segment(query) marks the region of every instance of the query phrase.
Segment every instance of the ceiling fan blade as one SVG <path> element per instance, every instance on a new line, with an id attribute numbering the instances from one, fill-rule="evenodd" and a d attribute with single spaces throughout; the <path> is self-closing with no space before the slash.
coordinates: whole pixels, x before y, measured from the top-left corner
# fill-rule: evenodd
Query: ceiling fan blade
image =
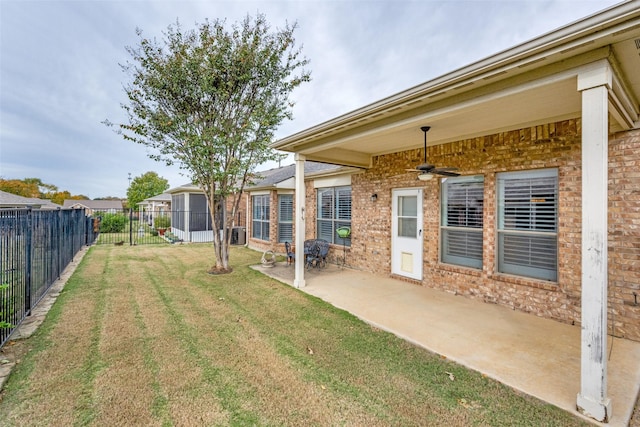
<path id="1" fill-rule="evenodd" d="M 417 166 L 416 167 L 417 170 L 423 172 L 428 172 L 434 169 L 436 167 L 433 165 L 428 163 L 424 163 Z"/>
<path id="2" fill-rule="evenodd" d="M 426 177 L 434 174 L 453 177 L 460 176 L 460 174 L 456 172 L 459 168 L 451 167 L 445 167 L 439 168 L 434 165 L 427 163 L 427 133 L 430 129 L 430 126 L 423 126 L 419 129 L 424 133 L 424 163 L 419 165 L 414 169 L 406 169 L 407 171 L 420 172 L 422 173 L 418 175 L 418 179 L 423 180 L 431 179 Z"/>
<path id="3" fill-rule="evenodd" d="M 435 169 L 430 173 L 438 174 L 438 175 L 454 177 L 460 176 L 460 174 L 455 172 L 450 171 L 445 169 Z"/>

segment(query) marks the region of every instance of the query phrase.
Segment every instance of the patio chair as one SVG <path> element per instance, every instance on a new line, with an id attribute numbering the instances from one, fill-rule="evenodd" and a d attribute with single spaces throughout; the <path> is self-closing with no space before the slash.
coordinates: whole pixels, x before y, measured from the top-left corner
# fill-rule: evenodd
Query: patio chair
<path id="1" fill-rule="evenodd" d="M 319 253 L 318 255 L 321 268 L 326 266 L 327 258 L 329 250 L 329 242 L 325 240 L 321 239 L 316 239 L 316 243 L 318 246 Z"/>
<path id="2" fill-rule="evenodd" d="M 290 265 L 295 259 L 295 252 L 293 252 L 291 244 L 289 242 L 285 241 L 285 248 L 287 260 L 287 265 Z"/>
<path id="3" fill-rule="evenodd" d="M 308 270 L 312 267 L 317 266 L 320 262 L 320 249 L 317 241 L 312 239 L 313 240 L 307 240 L 304 242 L 305 264 Z"/>

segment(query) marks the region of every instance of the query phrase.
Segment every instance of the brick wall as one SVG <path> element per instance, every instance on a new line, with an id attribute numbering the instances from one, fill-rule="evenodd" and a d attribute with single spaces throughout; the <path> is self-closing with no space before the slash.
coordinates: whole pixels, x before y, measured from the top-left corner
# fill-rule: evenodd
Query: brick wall
<path id="1" fill-rule="evenodd" d="M 404 170 L 423 162 L 423 149 L 418 149 L 374 157 L 372 169 L 352 176 L 352 244 L 347 260 L 354 267 L 380 274 L 391 274 L 391 191 L 395 188 L 422 187 L 424 191 L 424 274 L 423 285 L 505 306 L 544 317 L 575 324 L 580 323 L 581 241 L 581 163 L 580 120 L 576 119 L 429 147 L 427 155 L 429 162 L 437 165 L 458 167 L 463 175 L 483 174 L 485 179 L 484 200 L 484 246 L 482 271 L 439 263 L 440 183 L 437 179 L 425 182 L 418 181 L 415 173 L 408 173 Z M 558 167 L 559 182 L 558 279 L 556 283 L 496 273 L 495 247 L 496 225 L 496 172 Z M 640 306 L 633 306 L 633 292 L 640 294 L 640 171 L 640 131 L 614 135 L 610 144 L 610 244 L 609 286 L 610 324 L 614 325 L 616 335 L 640 341 Z M 315 192 L 307 186 L 307 236 L 312 238 L 315 222 Z M 379 195 L 376 202 L 369 200 L 372 193 Z"/>
<path id="2" fill-rule="evenodd" d="M 275 252 L 273 253 L 284 255 L 286 252 L 284 243 L 278 243 L 278 194 L 276 190 L 272 190 L 270 193 L 270 216 L 269 241 L 258 239 L 252 237 L 252 222 L 251 218 L 252 212 L 252 201 L 250 196 L 249 199 L 249 218 L 247 226 L 247 239 L 248 247 L 260 251 L 265 251 L 269 250 Z M 293 234 L 295 237 L 295 196 L 294 194 L 293 206 L 294 212 Z M 313 191 L 313 188 L 311 184 L 311 190 L 306 191 Z"/>
<path id="3" fill-rule="evenodd" d="M 233 226 L 240 227 L 246 226 L 246 217 L 247 199 L 248 195 L 246 193 L 242 193 L 238 202 L 236 211 L 233 219 L 234 223 Z M 234 203 L 236 200 L 236 196 L 232 196 L 225 199 L 225 209 L 228 214 L 233 213 Z"/>
<path id="4" fill-rule="evenodd" d="M 609 250 L 609 323 L 615 325 L 615 334 L 640 341 L 640 130 L 613 135 L 610 139 L 609 158 Z"/>
<path id="5" fill-rule="evenodd" d="M 346 261 L 349 266 L 378 274 L 389 275 L 391 270 L 391 206 L 392 188 L 423 187 L 424 231 L 424 274 L 423 285 L 572 324 L 580 324 L 581 272 L 581 121 L 575 119 L 436 146 L 428 149 L 428 160 L 436 165 L 458 167 L 463 175 L 483 174 L 484 178 L 484 192 L 483 269 L 479 270 L 439 263 L 440 187 L 439 179 L 423 182 L 416 180 L 416 172 L 408 173 L 404 170 L 423 162 L 423 149 L 413 150 L 373 157 L 373 168 L 352 176 L 352 246 L 347 249 Z M 559 188 L 558 247 L 558 279 L 556 283 L 496 273 L 495 247 L 496 225 L 496 173 L 534 169 L 558 167 Z M 609 154 L 609 324 L 614 335 L 640 341 L 640 130 L 610 135 Z M 255 249 L 284 253 L 284 244 L 277 244 L 277 194 L 274 190 L 271 194 L 271 242 L 251 239 L 250 220 L 247 229 L 249 246 Z M 306 238 L 314 238 L 316 225 L 316 194 L 312 181 L 307 181 L 305 206 Z M 333 262 L 342 262 L 342 245 L 332 245 Z M 375 202 L 369 199 L 374 192 L 378 196 Z"/>
<path id="6" fill-rule="evenodd" d="M 284 244 L 278 244 L 277 241 L 278 222 L 277 215 L 277 192 L 274 190 L 269 193 L 270 208 L 269 241 L 258 239 L 252 237 L 252 206 L 253 201 L 249 196 L 249 223 L 247 227 L 247 241 L 250 248 L 260 251 L 265 251 L 269 250 L 278 253 L 284 253 Z"/>

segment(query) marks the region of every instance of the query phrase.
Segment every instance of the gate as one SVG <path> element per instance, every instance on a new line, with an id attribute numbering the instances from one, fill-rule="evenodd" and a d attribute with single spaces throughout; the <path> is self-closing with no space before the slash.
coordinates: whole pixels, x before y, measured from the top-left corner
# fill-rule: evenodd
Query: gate
<path id="1" fill-rule="evenodd" d="M 143 210 L 118 210 L 112 209 L 104 212 L 94 212 L 92 219 L 94 232 L 98 234 L 96 244 L 128 245 L 169 244 L 183 242 L 213 242 L 213 229 L 210 214 L 206 208 L 202 211 L 174 210 L 153 211 Z M 244 244 L 246 237 L 246 219 L 243 212 L 239 212 L 235 219 L 233 228 L 231 232 L 232 244 Z"/>
<path id="2" fill-rule="evenodd" d="M 171 212 L 163 212 L 155 218 L 150 214 L 142 211 L 122 209 L 122 210 L 111 209 L 107 211 L 97 211 L 92 213 L 92 225 L 94 232 L 98 233 L 96 244 L 132 245 L 155 244 L 163 244 L 172 243 L 173 236 L 170 231 L 171 217 Z"/>

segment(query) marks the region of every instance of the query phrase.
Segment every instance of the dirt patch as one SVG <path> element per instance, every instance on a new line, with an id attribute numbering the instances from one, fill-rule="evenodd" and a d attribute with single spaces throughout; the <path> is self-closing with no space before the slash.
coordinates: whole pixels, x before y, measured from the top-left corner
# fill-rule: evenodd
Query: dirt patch
<path id="1" fill-rule="evenodd" d="M 215 275 L 225 274 L 229 274 L 233 272 L 233 268 L 229 267 L 229 268 L 216 267 L 212 267 L 208 270 L 208 274 Z"/>

